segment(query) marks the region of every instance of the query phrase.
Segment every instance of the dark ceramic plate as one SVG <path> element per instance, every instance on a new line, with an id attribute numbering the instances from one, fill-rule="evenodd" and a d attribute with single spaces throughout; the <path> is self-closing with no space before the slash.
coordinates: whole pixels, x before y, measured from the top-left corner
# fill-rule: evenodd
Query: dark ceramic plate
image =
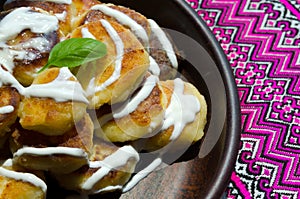
<path id="1" fill-rule="evenodd" d="M 233 75 L 231 69 L 223 52 L 212 34 L 205 24 L 196 14 L 184 0 L 104 0 L 101 2 L 109 2 L 130 7 L 143 14 L 147 17 L 153 19 L 167 31 L 177 46 L 180 52 L 183 52 L 185 60 L 181 64 L 181 73 L 191 82 L 195 85 L 206 98 L 208 105 L 208 123 L 206 129 L 206 134 L 202 141 L 194 145 L 179 158 L 179 160 L 168 166 L 151 174 L 130 191 L 124 194 L 115 193 L 91 197 L 95 198 L 152 198 L 156 199 L 165 198 L 221 198 L 228 184 L 235 162 L 239 145 L 240 135 L 240 112 L 239 101 Z M 60 198 L 61 194 L 49 187 L 49 198 Z"/>

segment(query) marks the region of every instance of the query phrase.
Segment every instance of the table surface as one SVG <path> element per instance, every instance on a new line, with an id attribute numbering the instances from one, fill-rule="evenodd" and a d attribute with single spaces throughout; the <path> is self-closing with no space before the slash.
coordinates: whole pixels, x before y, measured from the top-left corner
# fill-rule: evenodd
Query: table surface
<path id="1" fill-rule="evenodd" d="M 242 121 L 240 148 L 234 170 L 226 194 L 228 198 L 268 198 L 293 199 L 300 198 L 300 81 L 300 0 L 186 0 L 190 5 L 207 24 L 221 45 L 232 68 L 237 85 L 241 105 Z"/>

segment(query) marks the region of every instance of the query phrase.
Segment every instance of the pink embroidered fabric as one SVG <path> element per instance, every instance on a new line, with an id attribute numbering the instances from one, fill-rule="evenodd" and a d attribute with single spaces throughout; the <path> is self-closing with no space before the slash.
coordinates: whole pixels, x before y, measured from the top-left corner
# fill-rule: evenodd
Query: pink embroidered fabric
<path id="1" fill-rule="evenodd" d="M 190 5 L 207 24 L 219 42 L 225 53 L 232 68 L 238 88 L 242 115 L 242 127 L 240 148 L 235 166 L 227 192 L 227 198 L 233 199 L 248 198 L 257 198 L 292 199 L 300 198 L 300 67 L 300 0 L 186 0 Z"/>

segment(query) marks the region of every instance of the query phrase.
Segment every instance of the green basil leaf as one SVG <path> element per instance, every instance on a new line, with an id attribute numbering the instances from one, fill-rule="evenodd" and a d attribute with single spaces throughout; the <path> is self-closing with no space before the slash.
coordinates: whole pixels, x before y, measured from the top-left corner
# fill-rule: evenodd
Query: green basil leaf
<path id="1" fill-rule="evenodd" d="M 41 72 L 51 66 L 63 67 L 67 67 L 72 68 L 98 59 L 106 55 L 107 52 L 105 44 L 97 40 L 89 38 L 70 38 L 59 43 L 54 46 L 49 55 L 48 61 L 46 65 L 37 72 Z"/>

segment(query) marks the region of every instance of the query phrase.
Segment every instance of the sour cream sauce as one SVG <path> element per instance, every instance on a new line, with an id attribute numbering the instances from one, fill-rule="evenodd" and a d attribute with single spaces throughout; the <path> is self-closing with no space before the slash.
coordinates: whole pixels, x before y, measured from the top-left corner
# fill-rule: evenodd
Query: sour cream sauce
<path id="1" fill-rule="evenodd" d="M 44 84 L 33 84 L 28 87 L 23 87 L 15 78 L 12 74 L 5 70 L 0 67 L 0 86 L 5 85 L 9 85 L 17 89 L 20 94 L 27 97 L 46 97 L 54 99 L 58 102 L 73 101 L 77 101 L 81 102 L 88 103 L 88 101 L 85 95 L 85 92 L 79 82 L 69 80 L 71 77 L 75 78 L 68 68 L 66 67 L 61 68 L 58 76 L 51 82 Z"/>
<path id="2" fill-rule="evenodd" d="M 170 103 L 166 110 L 164 122 L 162 129 L 164 130 L 170 127 L 170 126 L 174 126 L 174 129 L 170 138 L 170 140 L 174 140 L 178 138 L 180 135 L 184 127 L 189 123 L 195 120 L 196 115 L 200 110 L 201 106 L 198 100 L 195 96 L 191 95 L 184 94 L 184 82 L 180 79 L 178 78 L 174 80 L 174 88 Z"/>
<path id="3" fill-rule="evenodd" d="M 96 183 L 98 182 L 105 176 L 113 169 L 126 165 L 128 161 L 132 158 L 136 160 L 137 161 L 139 161 L 139 155 L 136 150 L 132 147 L 128 145 L 127 147 L 127 145 L 120 148 L 115 152 L 110 155 L 103 160 L 101 161 L 93 161 L 89 163 L 89 167 L 92 168 L 101 168 L 98 170 L 82 184 L 82 189 L 87 190 L 91 190 Z M 99 192 L 100 190 L 96 191 Z"/>
<path id="4" fill-rule="evenodd" d="M 178 68 L 178 63 L 177 59 L 176 54 L 170 41 L 166 35 L 165 33 L 154 20 L 150 19 L 148 19 L 148 21 L 150 25 L 152 33 L 156 36 L 160 43 L 161 43 L 163 50 L 165 50 L 170 61 L 172 66 L 175 68 Z"/>
<path id="5" fill-rule="evenodd" d="M 105 5 L 106 4 L 100 4 L 92 7 L 91 10 L 98 10 L 102 12 L 106 15 L 111 17 L 118 21 L 119 23 L 128 27 L 129 27 L 132 32 L 139 38 L 140 38 L 147 47 L 149 46 L 149 39 L 146 30 L 140 25 L 135 21 L 127 15 L 117 10 L 110 7 L 109 8 L 109 4 Z"/>
<path id="6" fill-rule="evenodd" d="M 0 107 L 0 114 L 4 114 L 11 113 L 14 111 L 14 107 L 10 105 L 6 105 L 8 106 L 4 106 Z"/>
<path id="7" fill-rule="evenodd" d="M 18 172 L 6 169 L 2 167 L 0 167 L 0 175 L 16 180 L 21 180 L 19 181 L 27 182 L 37 187 L 40 187 L 44 193 L 45 192 L 47 191 L 47 186 L 44 181 L 39 178 L 33 174 L 30 173 Z"/>
<path id="8" fill-rule="evenodd" d="M 31 48 L 36 49 L 42 52 L 49 50 L 50 46 L 49 42 L 46 38 L 42 36 L 30 39 L 30 40 L 20 44 L 11 46 L 7 44 L 7 41 L 15 38 L 19 34 L 23 31 L 29 29 L 32 33 L 41 34 L 47 34 L 54 31 L 58 30 L 58 20 L 56 17 L 43 12 L 40 12 L 28 7 L 21 7 L 12 11 L 3 18 L 0 22 L 0 65 L 3 65 L 11 74 L 15 66 L 14 65 L 14 60 L 16 59 L 21 60 L 25 59 L 32 60 L 36 58 L 35 55 L 27 50 L 25 49 Z"/>
<path id="9" fill-rule="evenodd" d="M 87 94 L 90 96 L 97 92 L 105 90 L 106 88 L 118 80 L 121 74 L 123 58 L 124 54 L 124 44 L 121 38 L 111 24 L 106 20 L 101 19 L 100 21 L 102 25 L 105 29 L 114 43 L 116 51 L 116 59 L 114 65 L 114 71 L 112 75 L 104 82 L 100 85 L 96 85 L 95 80 L 93 77 L 89 83 L 87 90 Z M 82 33 L 83 37 L 91 38 L 95 37 L 87 30 L 89 29 L 82 29 Z"/>
<path id="10" fill-rule="evenodd" d="M 79 148 L 63 147 L 48 147 L 42 148 L 28 147 L 24 147 L 20 149 L 13 154 L 15 158 L 16 157 L 21 156 L 25 154 L 29 155 L 40 156 L 56 155 L 60 154 L 69 155 L 69 156 L 87 158 L 87 156 L 88 156 L 86 152 Z"/>

